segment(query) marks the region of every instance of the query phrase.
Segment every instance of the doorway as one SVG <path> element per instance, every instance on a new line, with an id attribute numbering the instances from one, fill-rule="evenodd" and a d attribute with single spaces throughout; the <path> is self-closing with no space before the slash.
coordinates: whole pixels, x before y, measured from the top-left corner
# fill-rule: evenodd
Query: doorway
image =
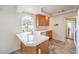
<path id="1" fill-rule="evenodd" d="M 76 24 L 75 20 L 67 20 L 67 30 L 66 28 L 67 32 L 66 30 L 67 34 L 66 37 L 67 39 L 71 39 L 74 40 L 75 36 L 74 37 L 75 33 Z"/>
<path id="2" fill-rule="evenodd" d="M 75 40 L 75 35 L 76 23 L 76 16 L 69 16 L 71 17 L 66 17 L 65 20 L 65 37 L 66 41 L 65 39 L 66 46 L 66 50 L 70 51 L 68 52 L 76 53 L 76 48 L 74 40 Z"/>

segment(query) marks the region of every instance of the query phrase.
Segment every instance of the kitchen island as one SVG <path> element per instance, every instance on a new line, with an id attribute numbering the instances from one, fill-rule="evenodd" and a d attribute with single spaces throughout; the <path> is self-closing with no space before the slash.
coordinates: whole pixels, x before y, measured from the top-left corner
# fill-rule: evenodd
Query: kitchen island
<path id="1" fill-rule="evenodd" d="M 27 54 L 45 54 L 49 53 L 49 48 L 48 50 L 49 43 L 48 38 L 49 40 L 49 37 L 42 35 L 37 32 L 33 34 L 29 34 L 26 32 L 22 32 L 24 33 L 17 34 L 17 37 L 20 39 L 21 43 L 21 48 L 22 52 L 26 53 Z M 29 35 L 29 36 L 28 37 L 28 35 Z M 29 40 L 28 41 L 28 39 L 29 39 Z"/>

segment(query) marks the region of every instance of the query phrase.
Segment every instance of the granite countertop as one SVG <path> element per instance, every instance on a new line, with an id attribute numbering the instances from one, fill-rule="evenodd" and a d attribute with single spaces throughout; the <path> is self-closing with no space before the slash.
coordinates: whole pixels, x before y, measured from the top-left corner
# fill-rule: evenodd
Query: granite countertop
<path id="1" fill-rule="evenodd" d="M 36 46 L 49 39 L 49 37 L 42 35 L 37 31 L 37 32 L 32 35 L 33 34 L 29 34 L 29 36 L 27 34 L 29 33 L 25 32 L 22 33 L 16 34 L 17 36 L 25 45 L 30 46 Z M 29 41 L 28 42 L 28 37 L 29 37 Z"/>

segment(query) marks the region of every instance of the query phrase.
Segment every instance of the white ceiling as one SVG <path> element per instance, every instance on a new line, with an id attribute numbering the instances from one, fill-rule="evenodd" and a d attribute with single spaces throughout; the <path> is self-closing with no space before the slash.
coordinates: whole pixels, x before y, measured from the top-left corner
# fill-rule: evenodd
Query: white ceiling
<path id="1" fill-rule="evenodd" d="M 77 8 L 79 8 L 79 5 L 24 5 L 26 6 L 23 5 L 21 6 L 17 6 L 17 11 L 20 12 L 28 12 L 34 14 L 38 14 L 42 13 L 41 9 L 43 9 L 43 13 L 44 12 L 51 15 L 58 13 L 65 12 L 63 11 L 71 10 Z"/>
<path id="2" fill-rule="evenodd" d="M 47 12 L 52 15 L 54 14 L 63 12 L 69 10 L 75 9 L 79 7 L 78 5 L 53 5 L 45 7 L 42 9 L 46 12 Z"/>
<path id="3" fill-rule="evenodd" d="M 26 12 L 34 14 L 38 14 L 41 13 L 41 8 L 42 8 L 46 5 L 20 5 L 22 6 L 17 6 L 17 11 L 20 12 Z"/>

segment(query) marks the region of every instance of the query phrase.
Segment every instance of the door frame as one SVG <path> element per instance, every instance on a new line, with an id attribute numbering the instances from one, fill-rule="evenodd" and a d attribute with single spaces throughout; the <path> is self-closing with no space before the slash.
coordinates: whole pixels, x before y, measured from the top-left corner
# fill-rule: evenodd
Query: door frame
<path id="1" fill-rule="evenodd" d="M 71 18 L 71 16 L 68 17 L 65 17 L 64 20 L 64 26 L 65 38 L 65 42 L 67 38 L 67 20 L 69 19 L 73 21 L 75 21 L 76 24 L 76 15 L 75 18 Z M 76 29 L 76 26 L 75 27 Z"/>

